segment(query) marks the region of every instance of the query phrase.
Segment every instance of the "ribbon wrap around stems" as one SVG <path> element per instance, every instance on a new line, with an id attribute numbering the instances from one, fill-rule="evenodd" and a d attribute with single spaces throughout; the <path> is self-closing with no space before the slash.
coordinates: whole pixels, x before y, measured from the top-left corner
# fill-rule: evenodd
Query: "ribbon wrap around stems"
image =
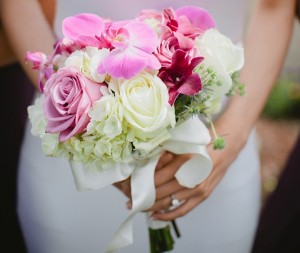
<path id="1" fill-rule="evenodd" d="M 133 243 L 132 227 L 132 223 L 134 216 L 137 212 L 143 211 L 151 207 L 154 203 L 156 194 L 155 193 L 154 176 L 155 168 L 161 154 L 156 154 L 145 160 L 139 160 L 133 163 L 117 164 L 113 169 L 103 170 L 96 168 L 87 167 L 80 162 L 70 161 L 71 166 L 76 185 L 78 190 L 97 190 L 116 182 L 124 180 L 131 176 L 131 184 L 132 208 L 128 216 L 119 227 L 108 246 L 106 253 L 111 253 L 121 248 L 129 245 Z M 192 188 L 203 181 L 210 173 L 212 169 L 212 162 L 206 150 L 206 145 L 210 142 L 211 138 L 208 130 L 198 117 L 193 117 L 170 130 L 171 138 L 162 145 L 162 150 L 166 150 L 176 154 L 182 154 L 189 153 L 194 154 L 192 158 L 186 162 L 180 167 L 175 176 L 179 183 L 185 187 Z M 162 222 L 150 221 L 149 225 L 154 228 L 162 227 L 168 223 Z"/>

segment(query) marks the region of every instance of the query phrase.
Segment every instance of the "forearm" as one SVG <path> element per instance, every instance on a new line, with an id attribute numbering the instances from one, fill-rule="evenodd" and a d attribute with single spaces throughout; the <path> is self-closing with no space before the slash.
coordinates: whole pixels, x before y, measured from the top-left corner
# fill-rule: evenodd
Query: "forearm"
<path id="1" fill-rule="evenodd" d="M 258 118 L 262 110 L 266 100 L 280 72 L 287 52 L 291 37 L 294 19 L 295 5 L 295 0 L 288 0 L 291 2 L 288 5 L 286 0 L 257 0 L 249 26 L 245 44 L 245 64 L 241 74 L 241 80 L 246 86 L 246 95 L 241 97 L 237 96 L 231 99 L 226 110 L 217 124 L 219 129 L 220 134 L 224 133 L 239 133 L 241 141 L 244 143 Z"/>
<path id="2" fill-rule="evenodd" d="M 0 67 L 7 65 L 15 61 L 15 57 L 13 52 L 6 38 L 1 26 L 0 27 Z"/>
<path id="3" fill-rule="evenodd" d="M 26 52 L 31 51 L 41 51 L 47 54 L 51 53 L 56 39 L 50 25 L 47 21 L 37 0 L 0 0 L 0 13 L 3 26 L 7 38 L 17 58 L 35 85 L 37 85 L 37 79 L 38 73 L 32 69 L 30 65 L 26 64 L 25 60 Z"/>

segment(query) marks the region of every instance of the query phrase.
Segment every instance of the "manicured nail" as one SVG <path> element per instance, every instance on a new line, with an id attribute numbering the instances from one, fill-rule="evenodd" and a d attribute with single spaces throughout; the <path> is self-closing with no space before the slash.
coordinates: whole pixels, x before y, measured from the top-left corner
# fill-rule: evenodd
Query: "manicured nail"
<path id="1" fill-rule="evenodd" d="M 126 204 L 126 205 L 128 209 L 132 209 L 132 202 L 130 201 L 129 200 Z"/>
<path id="2" fill-rule="evenodd" d="M 157 217 L 154 215 L 152 215 L 151 218 L 153 220 L 157 220 Z"/>

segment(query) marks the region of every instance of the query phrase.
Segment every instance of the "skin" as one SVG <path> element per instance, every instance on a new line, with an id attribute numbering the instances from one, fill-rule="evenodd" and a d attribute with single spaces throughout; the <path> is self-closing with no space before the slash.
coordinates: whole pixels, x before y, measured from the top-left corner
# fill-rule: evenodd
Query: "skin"
<path id="1" fill-rule="evenodd" d="M 18 61 L 20 62 L 25 71 L 36 86 L 37 84 L 38 71 L 32 70 L 31 66 L 24 61 L 27 51 L 41 51 L 47 54 L 51 53 L 56 39 L 52 29 L 55 12 L 55 0 L 0 0 L 0 15 L 1 19 L 0 28 L 0 67 Z"/>
<path id="2" fill-rule="evenodd" d="M 185 188 L 178 184 L 174 176 L 176 172 L 183 163 L 192 157 L 192 154 L 180 155 L 171 154 L 166 152 L 162 156 L 157 167 L 155 175 L 156 195 L 156 200 L 152 208 L 146 211 L 153 211 L 152 219 L 157 220 L 169 221 L 183 216 L 187 214 L 207 198 L 208 198 L 218 184 L 222 179 L 231 163 L 235 160 L 239 153 L 246 143 L 247 139 L 257 120 L 262 110 L 268 96 L 279 74 L 285 58 L 291 38 L 293 28 L 296 0 L 257 0 L 254 7 L 245 42 L 245 64 L 241 72 L 241 80 L 246 86 L 246 95 L 242 97 L 236 96 L 231 99 L 226 109 L 219 119 L 214 123 L 218 133 L 224 135 L 226 142 L 226 148 L 221 151 L 216 151 L 209 145 L 208 150 L 213 162 L 213 170 L 209 177 L 203 182 L 191 189 Z M 174 194 L 179 201 L 185 201 L 180 206 L 170 211 L 167 211 L 171 205 L 171 195 Z M 130 198 L 130 188 L 128 180 L 117 186 Z M 132 208 L 130 199 L 127 204 L 128 208 Z M 247 111 L 247 117 L 244 116 Z"/>

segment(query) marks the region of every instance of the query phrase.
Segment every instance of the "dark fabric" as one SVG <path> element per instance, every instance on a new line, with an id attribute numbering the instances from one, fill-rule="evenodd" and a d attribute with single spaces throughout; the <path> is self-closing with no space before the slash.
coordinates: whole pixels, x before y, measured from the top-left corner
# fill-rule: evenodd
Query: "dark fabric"
<path id="1" fill-rule="evenodd" d="M 252 253 L 300 253 L 300 137 L 299 137 L 280 178 L 277 188 L 269 198 L 263 210 L 254 243 Z"/>
<path id="2" fill-rule="evenodd" d="M 20 147 L 22 141 L 25 124 L 27 116 L 27 107 L 31 101 L 33 96 L 34 90 L 33 86 L 23 71 L 19 64 L 13 64 L 11 65 L 0 68 L 0 82 L 1 88 L 0 92 L 1 128 L 0 134 L 1 134 L 1 197 L 1 223 L 1 249 L 5 249 L 8 252 L 26 252 L 16 212 L 17 174 L 18 163 L 19 159 Z"/>

